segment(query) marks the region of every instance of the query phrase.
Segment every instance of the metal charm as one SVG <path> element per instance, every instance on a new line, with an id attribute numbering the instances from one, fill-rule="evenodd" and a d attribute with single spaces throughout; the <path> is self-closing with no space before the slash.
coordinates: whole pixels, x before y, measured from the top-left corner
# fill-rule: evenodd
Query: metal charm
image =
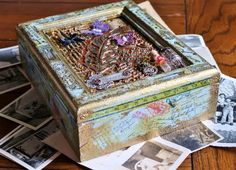
<path id="1" fill-rule="evenodd" d="M 88 87 L 101 90 L 101 89 L 105 89 L 110 87 L 113 83 L 115 81 L 121 80 L 127 78 L 131 76 L 130 72 L 127 70 L 117 73 L 115 73 L 111 75 L 104 76 L 96 74 L 91 75 L 87 81 L 87 85 Z"/>
<path id="2" fill-rule="evenodd" d="M 140 71 L 144 73 L 145 75 L 150 76 L 156 75 L 158 73 L 158 69 L 154 66 L 150 65 L 152 64 L 146 63 L 142 63 L 138 65 Z"/>

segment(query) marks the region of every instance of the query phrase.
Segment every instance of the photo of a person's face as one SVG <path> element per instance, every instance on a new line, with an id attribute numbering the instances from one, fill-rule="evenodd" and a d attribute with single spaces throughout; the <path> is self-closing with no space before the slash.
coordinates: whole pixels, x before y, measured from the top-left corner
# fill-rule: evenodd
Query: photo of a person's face
<path id="1" fill-rule="evenodd" d="M 220 94 L 219 96 L 221 99 L 225 99 L 225 95 L 224 94 Z"/>
<path id="2" fill-rule="evenodd" d="M 232 101 L 230 99 L 226 99 L 226 103 L 228 104 Z"/>

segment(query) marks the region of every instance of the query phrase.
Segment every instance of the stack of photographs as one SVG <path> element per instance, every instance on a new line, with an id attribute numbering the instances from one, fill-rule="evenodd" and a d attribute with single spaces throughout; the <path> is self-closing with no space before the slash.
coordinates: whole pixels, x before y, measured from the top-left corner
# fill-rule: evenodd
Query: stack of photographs
<path id="1" fill-rule="evenodd" d="M 20 64 L 20 60 L 18 58 L 19 54 L 18 50 L 18 46 L 13 46 L 15 47 L 3 48 L 5 49 L 0 49 L 0 99 L 5 99 L 0 101 L 0 110 L 2 110 L 5 105 L 7 105 L 12 102 L 12 100 L 20 95 L 19 93 L 23 92 L 30 88 L 31 84 L 28 80 L 24 72 L 19 65 Z M 14 94 L 15 92 L 15 96 L 11 97 L 9 96 L 13 96 L 10 94 Z M 17 61 L 18 62 L 13 62 L 13 61 Z"/>
<path id="2" fill-rule="evenodd" d="M 19 51 L 18 46 L 14 46 L 8 48 L 0 49 L 0 98 L 5 100 L 1 100 L 0 111 L 0 117 L 13 121 L 19 125 L 0 139 L 0 154 L 7 158 L 12 160 L 26 168 L 34 170 L 37 169 L 41 169 L 46 166 L 60 154 L 60 153 L 51 147 L 43 143 L 42 141 L 49 136 L 59 130 L 58 129 L 53 120 L 49 109 L 43 101 L 36 91 L 31 85 L 26 75 L 20 66 Z M 14 95 L 16 96 L 13 101 L 5 98 L 11 94 L 15 94 L 15 92 L 20 93 L 19 95 Z"/>
<path id="3" fill-rule="evenodd" d="M 18 163 L 28 169 L 37 170 L 44 168 L 46 166 L 57 157 L 60 153 L 51 147 L 43 143 L 42 140 L 44 139 L 51 134 L 58 130 L 56 126 L 54 121 L 52 121 L 46 125 L 42 128 L 36 131 L 30 129 L 22 126 L 20 126 L 15 129 L 7 135 L 7 136 L 0 140 L 0 153 L 6 157 Z"/>

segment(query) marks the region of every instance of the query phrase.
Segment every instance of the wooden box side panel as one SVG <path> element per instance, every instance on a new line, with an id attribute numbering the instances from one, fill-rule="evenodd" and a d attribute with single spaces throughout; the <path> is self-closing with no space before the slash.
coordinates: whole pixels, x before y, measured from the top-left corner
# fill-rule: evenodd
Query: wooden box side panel
<path id="1" fill-rule="evenodd" d="M 176 89 L 174 89 L 164 92 L 165 96 L 169 96 L 153 102 L 138 106 L 134 106 L 132 110 L 127 110 L 108 116 L 79 124 L 79 128 L 81 160 L 87 160 L 131 145 L 140 142 L 147 140 L 160 135 L 168 133 L 177 129 L 192 125 L 199 122 L 199 121 L 209 119 L 215 112 L 216 108 L 218 83 L 219 81 L 219 76 L 218 74 L 213 77 L 186 85 L 178 88 L 177 90 L 183 90 L 185 91 L 175 95 Z M 163 95 L 162 92 L 151 97 Z M 142 98 L 144 101 L 149 99 Z M 194 89 L 189 90 L 190 88 Z"/>
<path id="2" fill-rule="evenodd" d="M 69 108 L 63 101 L 59 94 L 50 82 L 49 78 L 48 78 L 46 73 L 38 66 L 35 58 L 29 50 L 29 48 L 26 48 L 24 42 L 20 41 L 19 46 L 22 61 L 24 69 L 25 69 L 27 74 L 34 86 L 39 92 L 39 93 L 44 99 L 47 105 L 48 105 L 52 112 L 54 119 L 74 150 L 77 151 L 77 155 L 79 156 L 78 139 L 77 122 L 72 112 Z"/>

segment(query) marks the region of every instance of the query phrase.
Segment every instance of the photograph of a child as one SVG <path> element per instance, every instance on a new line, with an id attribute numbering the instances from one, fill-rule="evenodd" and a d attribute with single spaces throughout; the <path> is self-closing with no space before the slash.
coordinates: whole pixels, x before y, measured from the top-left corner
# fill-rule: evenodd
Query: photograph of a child
<path id="1" fill-rule="evenodd" d="M 219 123 L 223 125 L 226 124 L 233 126 L 235 122 L 236 124 L 236 81 L 233 79 L 228 78 L 226 77 L 222 77 L 220 82 L 219 93 L 217 104 L 217 110 L 215 116 L 215 122 L 216 124 Z"/>
<path id="2" fill-rule="evenodd" d="M 212 146 L 229 147 L 236 147 L 236 79 L 232 78 L 223 74 L 222 73 L 219 88 L 219 92 L 218 96 L 216 112 L 213 118 L 208 121 L 204 121 L 207 126 L 215 131 L 220 135 L 224 138 L 223 139 L 218 141 L 211 145 L 214 145 Z"/>

